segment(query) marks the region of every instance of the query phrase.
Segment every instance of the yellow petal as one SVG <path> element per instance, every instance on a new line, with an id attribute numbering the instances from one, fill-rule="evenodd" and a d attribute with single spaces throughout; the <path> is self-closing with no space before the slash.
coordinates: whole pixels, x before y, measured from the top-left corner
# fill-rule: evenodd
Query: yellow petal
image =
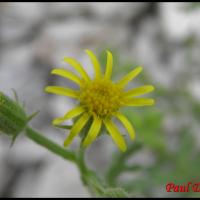
<path id="1" fill-rule="evenodd" d="M 101 78 L 102 74 L 101 72 L 101 68 L 98 60 L 92 51 L 86 49 L 85 52 L 87 53 L 90 58 L 94 68 L 95 72 L 95 78 Z"/>
<path id="2" fill-rule="evenodd" d="M 74 98 L 78 98 L 79 96 L 79 95 L 78 91 L 77 91 L 67 88 L 55 86 L 49 86 L 45 88 L 45 91 L 51 93 L 59 95 L 68 96 Z"/>
<path id="3" fill-rule="evenodd" d="M 51 72 L 51 74 L 55 74 L 71 80 L 78 84 L 79 85 L 83 84 L 82 83 L 81 79 L 76 75 L 71 72 L 67 71 L 69 70 L 58 68 L 60 69 L 53 69 Z"/>
<path id="4" fill-rule="evenodd" d="M 149 106 L 154 104 L 154 102 L 155 104 L 154 99 L 148 98 L 134 98 L 132 99 L 125 99 L 124 101 L 124 105 L 131 106 Z"/>
<path id="5" fill-rule="evenodd" d="M 96 138 L 100 130 L 102 122 L 102 120 L 96 116 L 95 115 L 93 122 L 87 135 L 83 142 L 83 147 L 86 147 L 90 145 Z"/>
<path id="6" fill-rule="evenodd" d="M 64 62 L 68 63 L 70 65 L 76 70 L 78 71 L 85 81 L 89 81 L 90 79 L 88 75 L 85 70 L 84 70 L 82 66 L 79 62 L 74 59 L 69 57 L 65 57 L 64 60 Z"/>
<path id="7" fill-rule="evenodd" d="M 133 140 L 135 137 L 135 130 L 134 130 L 132 125 L 125 115 L 124 115 L 121 113 L 117 112 L 115 115 L 122 123 L 127 130 L 129 134 L 131 139 Z"/>
<path id="8" fill-rule="evenodd" d="M 109 51 L 107 51 L 107 61 L 106 68 L 105 77 L 106 79 L 110 79 L 111 78 L 113 63 L 113 57 L 111 52 Z"/>
<path id="9" fill-rule="evenodd" d="M 124 87 L 134 78 L 142 71 L 142 67 L 140 66 L 139 66 L 133 70 L 121 79 L 118 83 L 121 87 Z"/>
<path id="10" fill-rule="evenodd" d="M 57 125 L 67 120 L 75 117 L 83 113 L 85 110 L 83 106 L 79 106 L 75 108 L 74 108 L 66 113 L 63 117 L 57 118 L 53 120 L 53 125 Z"/>
<path id="11" fill-rule="evenodd" d="M 104 123 L 109 133 L 110 134 L 114 141 L 117 145 L 121 151 L 125 152 L 127 148 L 124 139 L 117 128 L 112 122 L 110 119 L 106 119 L 105 118 Z"/>
<path id="12" fill-rule="evenodd" d="M 142 95 L 146 93 L 148 93 L 154 90 L 154 87 L 151 85 L 144 85 L 146 86 L 142 86 L 140 87 L 134 88 L 128 91 L 123 94 L 124 97 L 128 98 L 136 96 Z"/>
<path id="13" fill-rule="evenodd" d="M 75 123 L 72 128 L 69 135 L 64 142 L 64 146 L 66 147 L 67 146 L 71 143 L 73 139 L 82 129 L 88 121 L 90 117 L 91 116 L 86 113 L 84 113 Z"/>

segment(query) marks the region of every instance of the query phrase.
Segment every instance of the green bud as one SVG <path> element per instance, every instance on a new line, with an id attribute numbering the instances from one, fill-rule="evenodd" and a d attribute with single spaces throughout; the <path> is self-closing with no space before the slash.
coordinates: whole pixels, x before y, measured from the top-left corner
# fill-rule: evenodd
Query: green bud
<path id="1" fill-rule="evenodd" d="M 26 114 L 24 110 L 19 104 L 20 103 L 16 102 L 5 95 L 1 92 L 0 93 L 0 131 L 13 137 L 14 138 L 16 138 L 24 129 L 28 121 Z"/>

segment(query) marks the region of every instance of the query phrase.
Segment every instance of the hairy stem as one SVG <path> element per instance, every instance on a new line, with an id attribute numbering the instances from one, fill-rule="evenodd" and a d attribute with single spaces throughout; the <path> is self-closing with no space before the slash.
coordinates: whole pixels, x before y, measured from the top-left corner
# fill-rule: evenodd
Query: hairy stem
<path id="1" fill-rule="evenodd" d="M 50 151 L 63 158 L 66 160 L 71 161 L 78 167 L 80 174 L 81 179 L 83 183 L 88 189 L 92 196 L 98 197 L 102 197 L 106 196 L 107 197 L 116 196 L 118 197 L 119 195 L 125 197 L 125 193 L 120 192 L 124 189 L 118 188 L 112 188 L 107 190 L 106 187 L 94 171 L 90 170 L 87 166 L 85 162 L 84 156 L 85 154 L 84 149 L 80 148 L 79 152 L 77 153 L 67 150 L 55 143 L 38 132 L 29 127 L 26 127 L 25 132 L 26 136 L 41 146 L 48 149 Z"/>
<path id="2" fill-rule="evenodd" d="M 101 183 L 96 181 L 96 179 L 98 179 L 96 174 L 87 167 L 85 163 L 84 156 L 85 153 L 83 149 L 80 149 L 78 153 L 72 152 L 68 150 L 67 150 L 62 147 L 44 136 L 40 133 L 36 131 L 29 127 L 26 127 L 25 132 L 26 136 L 41 146 L 42 146 L 47 149 L 66 160 L 71 161 L 78 167 L 80 173 L 81 179 L 84 185 L 87 186 L 90 193 L 94 195 L 93 190 L 94 192 L 94 187 L 98 187 L 93 185 L 95 184 L 91 184 L 91 178 L 95 180 L 98 184 L 97 184 L 100 188 L 101 184 Z"/>
<path id="3" fill-rule="evenodd" d="M 29 138 L 38 144 L 46 148 L 52 152 L 65 159 L 71 161 L 75 163 L 77 162 L 77 158 L 74 152 L 72 152 L 63 148 L 59 145 L 52 141 L 36 131 L 29 127 L 27 127 L 25 131 L 26 134 L 28 138 Z"/>
<path id="4" fill-rule="evenodd" d="M 78 151 L 77 162 L 77 166 L 79 169 L 81 176 L 82 181 L 84 185 L 88 188 L 88 190 L 91 194 L 93 196 L 98 196 L 104 192 L 104 187 L 101 180 L 99 178 L 95 172 L 91 170 L 86 166 L 85 159 L 85 152 L 83 148 L 80 148 L 79 153 Z"/>

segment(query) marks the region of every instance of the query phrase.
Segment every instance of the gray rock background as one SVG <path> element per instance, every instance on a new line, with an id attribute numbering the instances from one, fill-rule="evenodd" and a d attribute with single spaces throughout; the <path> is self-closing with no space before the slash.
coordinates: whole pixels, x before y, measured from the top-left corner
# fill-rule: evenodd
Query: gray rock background
<path id="1" fill-rule="evenodd" d="M 152 79 L 168 88 L 177 87 L 188 87 L 196 99 L 200 99 L 199 65 L 200 35 L 200 10 L 189 12 L 183 12 L 184 3 L 0 3 L 0 90 L 12 97 L 11 88 L 14 88 L 26 103 L 28 112 L 34 112 L 36 108 L 42 112 L 33 120 L 32 125 L 49 137 L 61 144 L 65 137 L 65 133 L 50 126 L 52 118 L 65 114 L 62 112 L 73 106 L 73 102 L 61 96 L 49 95 L 43 92 L 44 87 L 51 84 L 63 84 L 62 80 L 49 74 L 51 68 L 63 66 L 62 57 L 67 56 L 72 56 L 78 59 L 88 70 L 92 76 L 92 70 L 91 65 L 83 50 L 86 48 L 98 51 L 106 48 L 117 49 L 123 59 L 135 60 L 145 67 L 145 71 L 149 73 Z M 10 140 L 3 134 L 0 138 L 0 196 L 23 197 L 88 197 L 89 194 L 80 181 L 79 173 L 74 165 L 53 155 L 22 136 L 18 139 L 13 147 L 9 148 Z M 114 148 L 112 143 L 109 139 L 101 138 L 88 150 L 90 155 L 88 161 L 92 168 L 100 171 L 104 169 L 109 159 L 110 151 Z M 196 42 L 190 51 L 188 60 L 188 49 L 182 45 L 191 35 L 196 37 Z M 167 127 L 175 127 L 173 119 L 166 120 Z M 183 85 L 182 79 L 187 75 Z M 72 148 L 77 146 L 76 140 Z"/>

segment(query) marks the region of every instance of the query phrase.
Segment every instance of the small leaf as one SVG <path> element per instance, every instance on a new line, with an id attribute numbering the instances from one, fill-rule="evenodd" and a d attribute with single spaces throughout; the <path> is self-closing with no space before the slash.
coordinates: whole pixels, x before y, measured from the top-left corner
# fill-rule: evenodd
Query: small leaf
<path id="1" fill-rule="evenodd" d="M 19 99 L 17 93 L 15 89 L 11 88 L 12 91 L 14 95 L 14 99 L 15 99 L 17 103 L 19 103 Z"/>
<path id="2" fill-rule="evenodd" d="M 28 122 L 32 120 L 35 116 L 39 114 L 40 111 L 37 111 L 35 112 L 29 116 L 28 115 L 28 120 L 27 118 Z"/>
<path id="3" fill-rule="evenodd" d="M 53 125 L 58 128 L 67 129 L 69 130 L 73 127 L 71 125 Z"/>

